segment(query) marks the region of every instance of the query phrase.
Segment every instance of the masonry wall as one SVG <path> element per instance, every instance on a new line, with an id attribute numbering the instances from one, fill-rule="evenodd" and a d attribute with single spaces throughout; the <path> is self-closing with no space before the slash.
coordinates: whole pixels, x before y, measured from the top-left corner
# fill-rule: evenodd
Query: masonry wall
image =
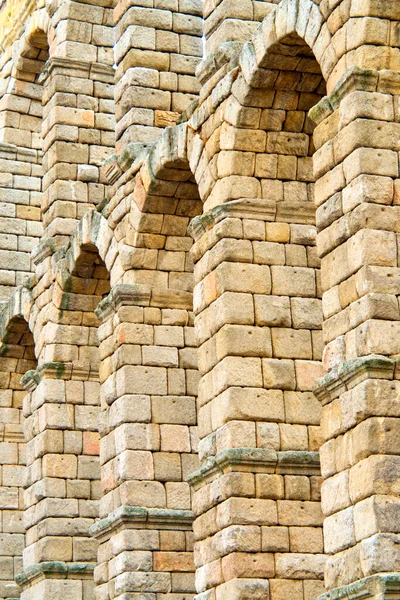
<path id="1" fill-rule="evenodd" d="M 24 280 L 32 272 L 33 268 L 30 254 L 38 242 L 43 232 L 40 214 L 40 198 L 42 175 L 42 151 L 40 137 L 40 131 L 42 110 L 41 103 L 41 86 L 37 84 L 31 73 L 20 74 L 21 80 L 17 79 L 11 56 L 7 53 L 2 59 L 1 138 L 2 145 L 1 206 L 2 243 L 1 248 L 1 273 L 0 280 L 2 301 L 8 300 L 16 286 L 21 285 Z"/>
<path id="2" fill-rule="evenodd" d="M 26 453 L 23 425 L 23 405 L 25 393 L 20 381 L 22 376 L 27 370 L 36 368 L 37 363 L 35 359 L 33 338 L 24 319 L 20 315 L 11 318 L 8 330 L 3 335 L 3 350 L 1 360 L 1 453 L 1 485 L 0 489 L 1 507 L 1 546 L 0 593 L 3 598 L 18 595 L 18 588 L 15 579 L 22 569 L 22 554 L 25 544 L 24 509 L 24 492 Z M 26 294 L 17 294 L 12 298 L 17 314 L 24 305 L 28 305 Z"/>
<path id="3" fill-rule="evenodd" d="M 92 4 L 70 1 L 57 5 L 21 6 L 19 27 L 5 29 L 0 102 L 0 222 L 6 230 L 0 236 L 1 351 L 0 355 L 0 598 L 99 600 L 185 600 L 262 599 L 328 600 L 395 597 L 399 592 L 397 435 L 398 275 L 398 86 L 400 13 L 396 3 L 297 0 L 222 2 L 171 0 L 113 4 L 105 0 Z"/>

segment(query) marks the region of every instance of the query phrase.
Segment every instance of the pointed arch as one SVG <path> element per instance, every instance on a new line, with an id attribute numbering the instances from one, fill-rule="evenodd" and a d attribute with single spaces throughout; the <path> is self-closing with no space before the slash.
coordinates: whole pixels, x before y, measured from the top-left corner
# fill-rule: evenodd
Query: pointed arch
<path id="1" fill-rule="evenodd" d="M 203 212 L 197 184 L 190 168 L 188 154 L 189 137 L 191 132 L 186 122 L 166 129 L 145 158 L 141 167 L 136 176 L 134 188 L 130 197 L 128 234 L 120 250 L 121 281 L 125 283 L 137 283 L 147 285 L 154 290 L 176 290 L 176 298 L 180 297 L 186 308 L 191 309 L 192 303 L 191 295 L 193 287 L 192 263 L 189 252 L 193 242 L 187 231 L 191 219 Z"/>
<path id="2" fill-rule="evenodd" d="M 201 213 L 201 204 L 198 189 L 192 173 L 189 162 L 188 147 L 190 131 L 187 122 L 176 126 L 167 128 L 158 139 L 150 151 L 144 164 L 140 170 L 134 196 L 135 203 L 143 213 L 148 213 L 164 212 L 168 214 L 185 213 L 189 216 L 195 216 Z"/>
<path id="3" fill-rule="evenodd" d="M 255 60 L 249 68 L 248 77 L 250 80 L 252 75 L 259 68 L 291 70 L 297 64 L 295 58 L 303 55 L 308 56 L 310 50 L 317 61 L 324 79 L 328 83 L 331 75 L 338 60 L 332 41 L 332 37 L 325 18 L 319 5 L 312 0 L 282 0 L 277 6 L 276 10 L 265 18 L 251 39 Z M 244 48 L 241 55 L 241 63 L 245 57 L 246 48 Z"/>

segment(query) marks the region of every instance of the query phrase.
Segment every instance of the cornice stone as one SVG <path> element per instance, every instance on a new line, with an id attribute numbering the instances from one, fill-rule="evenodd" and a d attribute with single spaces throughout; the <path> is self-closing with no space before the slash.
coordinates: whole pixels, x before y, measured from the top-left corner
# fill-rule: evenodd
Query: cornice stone
<path id="1" fill-rule="evenodd" d="M 375 575 L 358 581 L 347 586 L 343 586 L 330 591 L 320 596 L 317 600 L 365 600 L 369 599 L 382 600 L 399 598 L 400 590 L 400 575 L 397 573 L 388 573 L 390 574 Z"/>
<path id="2" fill-rule="evenodd" d="M 347 70 L 340 79 L 330 94 L 326 96 L 309 111 L 309 117 L 314 123 L 318 125 L 338 108 L 342 100 L 349 94 L 355 91 L 365 91 L 370 92 L 381 91 L 395 95 L 400 93 L 400 89 L 398 85 L 398 80 L 399 76 L 398 72 L 390 70 L 381 70 L 381 71 L 366 69 L 354 66 Z M 387 89 L 389 84 L 390 91 Z"/>
<path id="3" fill-rule="evenodd" d="M 146 285 L 132 284 L 116 284 L 111 290 L 107 297 L 100 302 L 94 312 L 102 323 L 114 315 L 121 306 L 150 306 L 150 287 Z"/>
<path id="4" fill-rule="evenodd" d="M 45 64 L 42 72 L 38 79 L 38 83 L 43 84 L 50 75 L 56 69 L 63 74 L 75 77 L 88 77 L 95 80 L 113 82 L 115 73 L 114 68 L 111 66 L 100 63 L 92 63 L 84 61 L 73 60 L 59 57 L 50 57 Z"/>
<path id="5" fill-rule="evenodd" d="M 261 220 L 271 222 L 277 222 L 315 225 L 315 208 L 312 202 L 278 202 L 262 198 L 241 198 L 243 199 L 233 200 L 221 205 L 215 207 L 205 214 L 193 218 L 189 226 L 188 231 L 195 241 L 212 228 L 212 227 L 226 218 L 237 218 Z"/>
<path id="6" fill-rule="evenodd" d="M 374 355 L 348 360 L 341 364 L 338 368 L 334 369 L 322 378 L 317 381 L 313 390 L 315 396 L 325 405 L 337 398 L 344 392 L 355 387 L 367 379 L 393 379 L 395 374 L 396 360 L 384 356 Z"/>
<path id="7" fill-rule="evenodd" d="M 207 483 L 228 472 L 236 471 L 243 472 L 271 473 L 305 475 L 320 475 L 320 461 L 318 452 L 294 451 L 276 451 L 272 449 L 256 448 L 232 448 L 226 449 L 207 459 L 199 469 L 188 477 L 189 482 L 195 490 L 200 488 Z"/>
<path id="8" fill-rule="evenodd" d="M 114 511 L 107 517 L 96 522 L 90 529 L 90 534 L 97 539 L 106 540 L 114 533 L 121 529 L 167 529 L 191 531 L 194 518 L 194 513 L 189 510 L 176 510 L 161 508 L 148 508 L 133 506 L 122 506 Z"/>
<path id="9" fill-rule="evenodd" d="M 72 363 L 66 362 L 45 362 L 38 366 L 37 370 L 31 370 L 27 371 L 20 381 L 23 388 L 29 391 L 34 391 L 43 379 L 61 379 L 65 380 L 94 381 L 99 381 L 99 374 L 97 370 L 88 370 L 77 368 Z"/>
<path id="10" fill-rule="evenodd" d="M 43 579 L 64 579 L 68 578 L 87 579 L 92 579 L 94 570 L 97 564 L 93 563 L 68 563 L 57 561 L 48 561 L 28 567 L 20 574 L 16 576 L 16 583 L 23 589 L 34 584 Z"/>
<path id="11" fill-rule="evenodd" d="M 112 289 L 107 297 L 99 303 L 94 312 L 102 323 L 113 317 L 116 312 L 123 306 L 151 306 L 161 308 L 192 310 L 193 304 L 193 296 L 192 292 L 172 289 L 152 289 L 148 286 L 144 284 L 117 284 Z"/>

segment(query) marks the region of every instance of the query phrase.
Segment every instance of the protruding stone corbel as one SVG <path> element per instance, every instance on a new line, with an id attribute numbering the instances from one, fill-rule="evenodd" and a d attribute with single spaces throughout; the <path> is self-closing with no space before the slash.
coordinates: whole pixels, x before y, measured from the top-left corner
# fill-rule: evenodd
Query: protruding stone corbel
<path id="1" fill-rule="evenodd" d="M 373 355 L 346 361 L 337 368 L 333 370 L 316 382 L 313 391 L 315 396 L 325 405 L 337 398 L 344 392 L 353 388 L 357 385 L 367 379 L 393 379 L 395 374 L 396 360 L 384 356 Z"/>
<path id="2" fill-rule="evenodd" d="M 39 580 L 48 579 L 65 579 L 69 578 L 92 579 L 94 570 L 97 564 L 93 563 L 66 563 L 59 561 L 48 561 L 42 563 L 36 564 L 26 569 L 15 578 L 17 584 L 23 589 L 31 586 Z"/>
<path id="3" fill-rule="evenodd" d="M 122 506 L 111 513 L 107 517 L 96 522 L 90 529 L 90 534 L 103 542 L 120 529 L 169 529 L 187 531 L 191 531 L 194 515 L 192 511 L 180 509 L 150 508 L 131 506 Z"/>
<path id="4" fill-rule="evenodd" d="M 309 117 L 317 126 L 321 123 L 340 106 L 341 101 L 350 93 L 356 91 L 361 91 L 374 92 L 379 90 L 379 83 L 382 76 L 377 71 L 354 66 L 348 69 L 342 76 L 330 94 L 322 99 L 313 107 L 309 110 Z M 391 72 L 394 78 L 395 73 L 390 71 L 385 71 L 385 79 L 391 79 Z"/>
<path id="5" fill-rule="evenodd" d="M 121 306 L 150 306 L 150 296 L 151 294 L 149 286 L 137 284 L 117 284 L 112 289 L 106 298 L 100 302 L 98 306 L 95 310 L 95 313 L 101 322 L 104 322 L 114 315 Z"/>
<path id="6" fill-rule="evenodd" d="M 390 573 L 388 574 L 376 575 L 365 578 L 349 585 L 334 589 L 320 596 L 317 600 L 369 600 L 367 599 L 383 600 L 400 597 L 400 575 L 397 573 Z"/>
<path id="7" fill-rule="evenodd" d="M 97 370 L 76 368 L 73 363 L 65 362 L 45 362 L 38 366 L 37 370 L 30 370 L 25 373 L 21 379 L 20 382 L 23 388 L 30 392 L 35 390 L 43 379 L 56 379 L 71 380 L 86 381 L 90 380 L 94 381 L 98 381 L 99 374 Z"/>
<path id="8" fill-rule="evenodd" d="M 199 469 L 188 477 L 188 481 L 195 491 L 225 473 L 235 471 L 245 471 L 261 473 L 271 473 L 305 475 L 320 475 L 319 453 L 303 451 L 276 451 L 272 449 L 260 448 L 228 448 L 207 459 Z"/>

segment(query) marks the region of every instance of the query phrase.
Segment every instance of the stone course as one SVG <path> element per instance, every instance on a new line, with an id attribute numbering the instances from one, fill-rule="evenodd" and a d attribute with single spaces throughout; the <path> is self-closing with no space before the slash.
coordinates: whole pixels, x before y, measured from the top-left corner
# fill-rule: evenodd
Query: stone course
<path id="1" fill-rule="evenodd" d="M 0 600 L 189 600 L 325 600 L 398 598 L 400 587 L 399 518 L 399 303 L 400 9 L 396 0 L 131 0 L 5 0 L 0 7 L 0 490 Z"/>

